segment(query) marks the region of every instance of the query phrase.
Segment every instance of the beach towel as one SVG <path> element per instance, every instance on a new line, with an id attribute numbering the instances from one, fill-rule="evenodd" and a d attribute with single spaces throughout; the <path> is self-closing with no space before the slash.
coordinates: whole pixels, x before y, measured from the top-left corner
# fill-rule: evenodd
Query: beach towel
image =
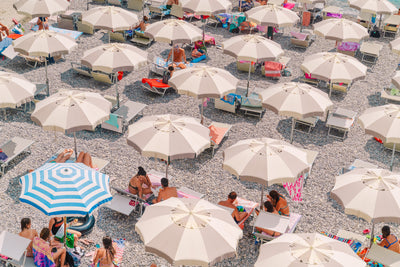
<path id="1" fill-rule="evenodd" d="M 210 136 L 212 141 L 216 144 L 220 144 L 225 134 L 228 130 L 228 128 L 225 128 L 217 127 L 213 125 L 212 125 L 208 127 L 210 131 Z"/>
<path id="2" fill-rule="evenodd" d="M 282 183 L 282 184 L 290 196 L 293 201 L 297 202 L 301 202 L 302 200 L 302 191 L 304 183 L 305 177 L 305 176 L 301 175 L 303 176 L 298 177 L 295 182 L 291 183 Z"/>
<path id="3" fill-rule="evenodd" d="M 169 85 L 164 83 L 159 79 L 153 79 L 143 78 L 142 81 L 142 83 L 147 83 L 152 89 L 153 87 L 160 88 L 167 88 L 171 87 Z"/>
<path id="4" fill-rule="evenodd" d="M 295 3 L 285 3 L 283 6 L 283 7 L 291 10 L 292 9 L 295 7 Z"/>
<path id="5" fill-rule="evenodd" d="M 277 62 L 270 61 L 266 61 L 264 64 L 265 72 L 265 76 L 268 77 L 280 77 L 281 75 L 281 70 L 283 69 L 283 65 L 281 63 Z"/>
<path id="6" fill-rule="evenodd" d="M 206 59 L 206 55 L 204 55 L 206 54 L 202 55 L 199 57 L 195 58 L 190 62 L 193 63 L 197 63 L 201 61 Z"/>
<path id="7" fill-rule="evenodd" d="M 312 73 L 305 73 L 304 75 L 306 79 L 313 79 L 313 80 L 317 78 L 313 78 L 311 74 Z"/>
<path id="8" fill-rule="evenodd" d="M 328 17 L 337 18 L 342 18 L 342 14 L 337 13 L 333 13 L 327 12 L 326 16 Z"/>
<path id="9" fill-rule="evenodd" d="M 58 28 L 51 26 L 49 26 L 49 30 L 51 30 L 60 33 L 64 34 L 71 37 L 75 39 L 78 39 L 83 33 L 78 31 L 74 31 L 65 29 Z M 37 31 L 38 29 L 38 25 L 36 25 L 30 30 Z"/>
<path id="10" fill-rule="evenodd" d="M 307 11 L 305 11 L 304 13 L 303 11 L 302 26 L 308 26 L 310 25 L 311 17 L 311 13 Z"/>
<path id="11" fill-rule="evenodd" d="M 216 15 L 215 14 L 215 18 L 221 23 L 223 28 L 227 28 L 228 25 L 227 20 L 228 22 L 228 17 L 224 15 L 224 13 Z"/>
<path id="12" fill-rule="evenodd" d="M 116 252 L 113 263 L 116 267 L 121 266 L 121 262 L 122 262 L 125 245 L 125 239 L 114 239 L 113 242 L 114 246 L 116 250 Z"/>
<path id="13" fill-rule="evenodd" d="M 339 237 L 336 235 L 330 234 L 325 232 L 321 232 L 321 234 L 331 238 L 337 240 L 341 242 L 347 243 L 353 250 L 356 254 L 361 248 L 362 244 L 360 242 L 350 239 L 343 238 Z"/>
<path id="14" fill-rule="evenodd" d="M 118 121 L 118 116 L 116 114 L 112 114 L 111 112 L 109 120 L 105 121 L 105 123 L 109 124 L 117 128 L 118 130 L 119 126 Z"/>
<path id="15" fill-rule="evenodd" d="M 343 42 L 338 45 L 338 50 L 343 51 L 355 51 L 359 49 L 360 45 L 359 43 L 353 42 Z"/>
<path id="16" fill-rule="evenodd" d="M 32 248 L 34 261 L 35 265 L 39 267 L 54 267 L 56 266 L 52 256 L 51 249 L 47 242 L 42 239 L 38 237 L 34 237 L 32 244 Z"/>
<path id="17" fill-rule="evenodd" d="M 229 93 L 231 94 L 226 95 L 220 99 L 226 103 L 233 105 L 235 104 L 236 99 L 240 101 L 239 102 L 241 101 L 241 95 L 236 95 L 238 94 Z"/>
<path id="18" fill-rule="evenodd" d="M 229 31 L 232 32 L 233 30 L 238 28 L 240 24 L 246 20 L 246 17 L 244 13 L 238 13 L 236 14 L 232 14 L 231 18 L 230 19 L 230 24 Z"/>
<path id="19" fill-rule="evenodd" d="M 0 43 L 0 53 L 2 53 L 7 47 L 11 45 L 13 40 L 12 39 L 7 37 L 8 38 L 4 38 Z"/>
<path id="20" fill-rule="evenodd" d="M 290 32 L 290 35 L 295 38 L 299 40 L 303 41 L 307 39 L 308 34 L 297 32 Z"/>

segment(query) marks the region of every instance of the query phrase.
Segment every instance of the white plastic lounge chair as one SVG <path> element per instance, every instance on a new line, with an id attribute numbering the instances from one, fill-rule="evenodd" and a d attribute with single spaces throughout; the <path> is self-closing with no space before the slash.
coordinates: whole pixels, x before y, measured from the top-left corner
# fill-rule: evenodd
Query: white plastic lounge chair
<path id="1" fill-rule="evenodd" d="M 164 176 L 165 178 L 165 172 L 160 172 L 153 169 L 151 169 L 151 170 L 147 172 L 147 174 L 153 186 L 161 186 L 161 180 Z M 172 177 L 169 173 L 168 175 L 168 179 L 169 181 L 173 180 L 173 175 Z"/>
<path id="2" fill-rule="evenodd" d="M 292 46 L 300 48 L 308 48 L 310 45 L 312 41 L 310 34 L 302 32 L 303 33 L 299 33 L 291 32 L 291 35 L 290 42 Z"/>
<path id="3" fill-rule="evenodd" d="M 261 98 L 258 93 L 253 92 L 247 97 L 242 95 L 241 100 L 240 110 L 244 111 L 246 116 L 247 115 L 256 116 L 261 118 L 265 110 L 266 109 L 262 107 L 262 102 Z"/>
<path id="4" fill-rule="evenodd" d="M 128 9 L 132 9 L 138 11 L 142 11 L 144 7 L 144 4 L 145 0 L 128 0 L 127 3 L 127 7 Z"/>
<path id="5" fill-rule="evenodd" d="M 212 152 L 212 156 L 214 156 L 215 149 L 219 147 L 225 137 L 227 137 L 232 126 L 231 124 L 222 123 L 218 122 L 212 122 L 208 128 L 210 129 L 211 141 Z M 215 138 L 213 138 L 214 136 L 215 134 Z M 211 134 L 212 131 L 212 136 Z"/>
<path id="6" fill-rule="evenodd" d="M 7 259 L 0 257 L 0 263 L 1 261 L 5 262 L 6 266 L 19 266 L 23 267 L 26 266 L 28 267 L 36 265 L 32 265 L 32 260 L 29 261 L 29 264 L 26 260 L 26 251 L 31 241 L 28 239 L 15 234 L 10 233 L 4 230 L 0 235 L 0 254 L 7 257 Z"/>
<path id="7" fill-rule="evenodd" d="M 372 260 L 380 263 L 384 265 L 384 266 L 393 267 L 400 267 L 400 254 L 380 246 L 374 243 L 366 255 L 366 257 Z"/>
<path id="8" fill-rule="evenodd" d="M 143 212 L 143 208 L 145 201 L 141 199 L 136 195 L 132 194 L 129 192 L 125 190 L 114 187 L 110 187 L 118 193 L 114 194 L 113 197 L 112 201 L 106 204 L 105 203 L 105 207 L 123 214 L 127 216 L 129 216 L 132 212 L 137 210 L 137 211 L 139 216 L 141 216 Z M 137 205 L 139 205 L 137 209 L 136 208 Z"/>
<path id="9" fill-rule="evenodd" d="M 289 217 L 261 211 L 257 217 L 254 222 L 253 227 L 253 234 L 255 237 L 261 244 L 274 239 L 275 237 L 256 231 L 256 227 L 258 227 L 270 230 L 281 233 L 293 233 L 296 227 L 302 216 L 301 214 L 291 213 Z"/>
<path id="10" fill-rule="evenodd" d="M 328 116 L 327 123 L 326 121 L 326 125 L 328 128 L 328 137 L 331 136 L 339 138 L 343 140 L 345 139 L 347 134 L 354 122 L 356 117 L 357 113 L 353 111 L 344 109 L 342 108 L 338 108 L 335 112 L 331 112 Z M 331 134 L 331 129 L 335 129 L 340 133 L 342 133 L 342 135 L 335 135 Z"/>
<path id="11" fill-rule="evenodd" d="M 113 74 L 110 74 L 112 75 L 105 73 L 96 71 L 92 71 L 94 72 L 91 72 L 92 77 L 97 81 L 109 84 L 113 84 L 115 82 L 116 78 L 117 77 Z"/>
<path id="12" fill-rule="evenodd" d="M 178 196 L 178 197 L 185 198 L 193 198 L 200 199 L 204 198 L 205 195 L 183 186 L 178 189 L 177 188 Z"/>
<path id="13" fill-rule="evenodd" d="M 9 157 L 4 161 L 0 161 L 0 176 L 4 175 L 6 167 L 10 164 L 13 160 L 14 159 L 25 151 L 29 153 L 30 153 L 30 147 L 34 142 L 35 141 L 25 139 L 20 137 L 14 137 L 10 140 L 9 140 L 1 145 L 0 146 L 1 150 Z"/>
<path id="14" fill-rule="evenodd" d="M 363 42 L 360 47 L 360 52 L 362 55 L 361 61 L 363 62 L 375 64 L 379 56 L 380 52 L 383 47 L 381 44 L 370 42 Z"/>
<path id="15" fill-rule="evenodd" d="M 161 82 L 158 82 L 161 80 L 155 79 L 149 79 L 145 78 L 143 79 L 142 80 L 142 88 L 143 88 L 153 93 L 161 95 L 163 97 L 167 91 L 167 90 L 173 88 L 167 84 L 165 84 Z"/>
<path id="16" fill-rule="evenodd" d="M 396 104 L 399 104 L 400 102 L 400 95 L 392 95 L 391 90 L 392 92 L 392 88 L 385 88 L 385 89 L 381 91 L 381 97 L 383 100 L 384 98 L 386 103 L 390 101 L 392 102 L 396 102 Z"/>
<path id="17" fill-rule="evenodd" d="M 89 77 L 92 77 L 91 70 L 91 69 L 87 67 L 82 65 L 82 64 L 75 62 L 71 62 L 71 68 L 79 74 Z"/>
<path id="18" fill-rule="evenodd" d="M 129 41 L 131 42 L 139 45 L 150 46 L 152 44 L 153 40 L 153 39 L 148 38 L 142 31 L 135 31 L 135 36 Z"/>
<path id="19" fill-rule="evenodd" d="M 147 105 L 142 103 L 130 101 L 128 101 L 121 105 L 120 108 L 110 114 L 110 120 L 107 121 L 102 123 L 101 126 L 104 129 L 106 129 L 120 133 L 123 133 L 126 128 L 129 124 L 136 116 L 140 114 Z"/>
<path id="20" fill-rule="evenodd" d="M 259 203 L 248 200 L 243 198 L 237 197 L 233 204 L 236 206 L 243 206 L 248 214 L 245 218 L 238 223 L 238 225 L 242 230 L 244 229 L 244 225 L 248 218 L 253 215 L 255 208 L 259 207 Z"/>
<path id="21" fill-rule="evenodd" d="M 19 56 L 23 58 L 24 59 L 26 64 L 31 67 L 34 68 L 35 68 L 40 64 L 44 64 L 45 62 L 45 58 L 43 57 L 36 57 L 24 55 L 20 53 Z"/>
<path id="22" fill-rule="evenodd" d="M 171 10 L 163 9 L 163 8 L 159 6 L 154 6 L 153 4 L 149 6 L 148 6 L 150 14 L 150 17 L 153 18 L 155 16 L 159 16 L 161 21 L 165 16 L 166 16 L 170 14 Z"/>
<path id="23" fill-rule="evenodd" d="M 329 89 L 329 96 L 331 96 L 332 91 L 337 91 L 347 93 L 351 85 L 351 83 L 331 83 Z"/>

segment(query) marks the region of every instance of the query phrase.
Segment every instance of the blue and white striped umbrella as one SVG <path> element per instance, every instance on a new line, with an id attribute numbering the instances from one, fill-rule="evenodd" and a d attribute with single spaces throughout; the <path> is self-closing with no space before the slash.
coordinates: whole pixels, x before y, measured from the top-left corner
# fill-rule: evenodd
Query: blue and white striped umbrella
<path id="1" fill-rule="evenodd" d="M 48 163 L 42 167 L 20 178 L 22 187 L 20 200 L 33 206 L 40 210 L 45 214 L 49 216 L 81 216 L 90 213 L 97 207 L 104 203 L 111 201 L 112 197 L 109 186 L 109 176 L 92 169 L 81 163 Z"/>

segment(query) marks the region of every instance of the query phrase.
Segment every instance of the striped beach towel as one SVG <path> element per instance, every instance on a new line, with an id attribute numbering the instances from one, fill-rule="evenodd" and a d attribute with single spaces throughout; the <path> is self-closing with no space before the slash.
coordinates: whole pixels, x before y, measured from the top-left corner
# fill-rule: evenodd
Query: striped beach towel
<path id="1" fill-rule="evenodd" d="M 125 239 L 114 239 L 113 241 L 115 249 L 116 249 L 116 254 L 114 258 L 113 264 L 118 267 L 119 266 L 121 266 L 121 264 L 123 256 L 125 245 Z"/>

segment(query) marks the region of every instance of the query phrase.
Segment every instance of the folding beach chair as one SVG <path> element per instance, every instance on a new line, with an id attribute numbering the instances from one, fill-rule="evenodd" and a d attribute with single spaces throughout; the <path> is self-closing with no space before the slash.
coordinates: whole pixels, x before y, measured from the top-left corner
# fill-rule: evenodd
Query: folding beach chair
<path id="1" fill-rule="evenodd" d="M 4 143 L 0 145 L 0 149 L 2 149 L 3 153 L 7 155 L 7 159 L 3 160 L 0 160 L 0 176 L 4 175 L 5 171 L 7 167 L 13 160 L 24 152 L 26 151 L 26 152 L 30 153 L 30 147 L 34 142 L 34 141 L 26 139 L 19 137 L 13 137 L 13 138 Z"/>
<path id="2" fill-rule="evenodd" d="M 4 257 L 0 257 L 0 262 L 4 262 L 6 266 L 10 266 L 31 267 L 35 266 L 32 259 L 27 261 L 26 252 L 27 248 L 32 241 L 28 239 L 15 234 L 10 233 L 4 230 L 0 235 L 0 254 Z"/>
<path id="3" fill-rule="evenodd" d="M 210 129 L 211 144 L 212 150 L 212 156 L 214 156 L 215 149 L 219 147 L 225 137 L 227 137 L 232 126 L 231 124 L 228 124 L 216 122 L 212 122 L 208 128 Z"/>
<path id="4" fill-rule="evenodd" d="M 89 77 L 93 77 L 91 69 L 87 67 L 82 65 L 81 63 L 75 62 L 71 62 L 71 68 L 76 72 L 81 75 Z"/>
<path id="5" fill-rule="evenodd" d="M 142 81 L 142 87 L 147 90 L 160 95 L 163 96 L 165 96 L 164 95 L 168 89 L 173 88 L 167 84 L 162 83 L 162 81 L 158 79 L 153 79 L 143 78 Z"/>

